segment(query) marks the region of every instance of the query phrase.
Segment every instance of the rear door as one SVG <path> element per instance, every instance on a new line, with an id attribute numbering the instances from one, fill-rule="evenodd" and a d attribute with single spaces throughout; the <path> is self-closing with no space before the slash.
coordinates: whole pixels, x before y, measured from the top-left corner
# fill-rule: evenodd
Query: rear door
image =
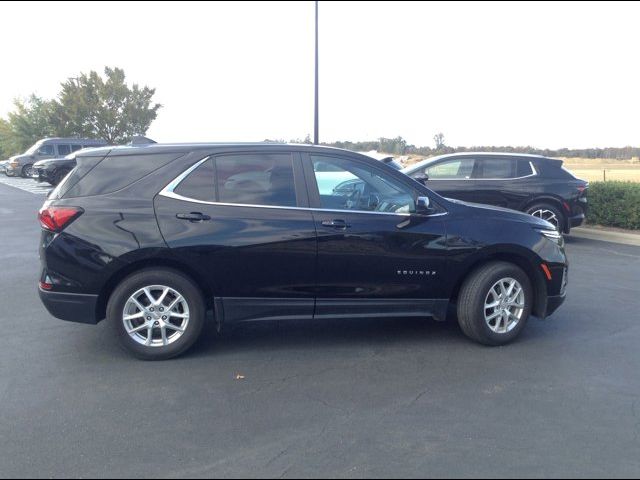
<path id="1" fill-rule="evenodd" d="M 530 197 L 531 191 L 527 186 L 529 177 L 533 174 L 532 167 L 526 159 L 519 159 L 515 157 L 501 156 L 486 156 L 478 159 L 473 181 L 475 202 L 510 208 L 517 209 Z"/>
<path id="2" fill-rule="evenodd" d="M 218 306 L 224 312 L 225 321 L 240 321 L 253 319 L 308 318 L 313 317 L 317 242 L 312 213 L 307 209 L 308 201 L 298 153 L 287 152 L 251 151 L 207 156 L 162 191 L 155 199 L 156 214 L 163 236 L 176 255 L 201 274 L 212 287 Z"/>

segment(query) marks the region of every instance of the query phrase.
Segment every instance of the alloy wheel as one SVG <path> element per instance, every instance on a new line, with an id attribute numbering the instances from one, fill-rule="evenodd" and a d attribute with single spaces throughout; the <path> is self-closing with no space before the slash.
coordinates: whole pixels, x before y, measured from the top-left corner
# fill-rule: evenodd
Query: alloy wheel
<path id="1" fill-rule="evenodd" d="M 553 225 L 559 231 L 559 221 L 557 215 L 553 211 L 546 209 L 541 208 L 531 212 L 530 213 L 532 216 L 540 218 L 547 221 Z"/>
<path id="2" fill-rule="evenodd" d="M 521 284 L 515 279 L 508 277 L 496 282 L 489 291 L 486 297 L 484 305 L 484 311 L 485 321 L 487 325 L 494 333 L 503 334 L 512 331 L 518 324 L 522 318 L 525 306 L 525 297 L 524 290 Z"/>
<path id="3" fill-rule="evenodd" d="M 177 290 L 163 285 L 152 285 L 140 289 L 130 296 L 123 309 L 122 319 L 126 332 L 133 340 L 142 345 L 150 347 L 161 347 L 169 345 L 178 340 L 185 332 L 189 323 L 189 309 L 187 301 Z"/>

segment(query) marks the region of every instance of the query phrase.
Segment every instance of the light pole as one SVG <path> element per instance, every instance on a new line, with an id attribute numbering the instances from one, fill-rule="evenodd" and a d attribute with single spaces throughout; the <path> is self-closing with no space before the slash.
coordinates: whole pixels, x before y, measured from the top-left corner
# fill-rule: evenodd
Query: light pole
<path id="1" fill-rule="evenodd" d="M 318 103 L 319 99 L 318 72 L 318 0 L 316 0 L 315 3 L 315 95 L 314 118 L 314 144 L 317 145 L 319 144 L 319 107 Z"/>

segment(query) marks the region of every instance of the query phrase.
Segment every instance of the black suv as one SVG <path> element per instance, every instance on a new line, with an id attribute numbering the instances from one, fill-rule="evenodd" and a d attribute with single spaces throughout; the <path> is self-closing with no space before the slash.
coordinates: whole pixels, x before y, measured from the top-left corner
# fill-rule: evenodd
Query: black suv
<path id="1" fill-rule="evenodd" d="M 76 168 L 49 195 L 38 215 L 42 226 L 40 296 L 48 310 L 57 318 L 93 324 L 106 317 L 127 349 L 142 359 L 165 359 L 184 353 L 201 333 L 208 309 L 217 323 L 260 320 L 345 318 L 352 317 L 433 317 L 444 321 L 450 304 L 456 305 L 458 320 L 466 336 L 485 344 L 502 346 L 520 334 L 530 314 L 547 317 L 565 300 L 567 264 L 561 235 L 546 221 L 511 210 L 478 206 L 445 199 L 400 172 L 376 160 L 348 151 L 322 147 L 264 144 L 199 144 L 104 148 L 79 153 Z M 360 186 L 346 192 L 335 188 L 348 179 L 360 179 Z"/>
<path id="2" fill-rule="evenodd" d="M 467 201 L 505 207 L 521 211 L 547 220 L 563 233 L 569 233 L 571 228 L 583 224 L 587 210 L 587 200 L 588 182 L 576 178 L 570 172 L 563 168 L 561 160 L 534 155 L 493 153 L 485 152 L 470 153 L 467 152 L 434 157 L 403 169 L 404 173 L 423 182 L 428 181 L 428 187 L 446 197 Z"/>

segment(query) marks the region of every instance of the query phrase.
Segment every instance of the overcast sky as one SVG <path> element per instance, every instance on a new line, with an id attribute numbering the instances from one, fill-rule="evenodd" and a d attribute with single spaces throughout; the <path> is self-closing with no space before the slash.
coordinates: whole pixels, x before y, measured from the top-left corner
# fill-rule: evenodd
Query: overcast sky
<path id="1" fill-rule="evenodd" d="M 400 136 L 417 145 L 433 145 L 433 134 L 443 131 L 447 145 L 530 145 L 543 148 L 640 145 L 640 5 L 636 3 L 504 3 L 338 2 L 320 1 L 320 135 L 322 141 L 374 139 L 381 136 Z M 102 3 L 94 2 L 0 3 L 0 116 L 12 109 L 12 99 L 34 93 L 46 97 L 56 96 L 61 81 L 92 69 L 102 71 L 105 65 L 123 67 L 129 81 L 157 88 L 155 100 L 164 105 L 147 134 L 158 141 L 216 141 L 302 138 L 313 131 L 313 1 L 292 2 L 196 2 Z"/>

